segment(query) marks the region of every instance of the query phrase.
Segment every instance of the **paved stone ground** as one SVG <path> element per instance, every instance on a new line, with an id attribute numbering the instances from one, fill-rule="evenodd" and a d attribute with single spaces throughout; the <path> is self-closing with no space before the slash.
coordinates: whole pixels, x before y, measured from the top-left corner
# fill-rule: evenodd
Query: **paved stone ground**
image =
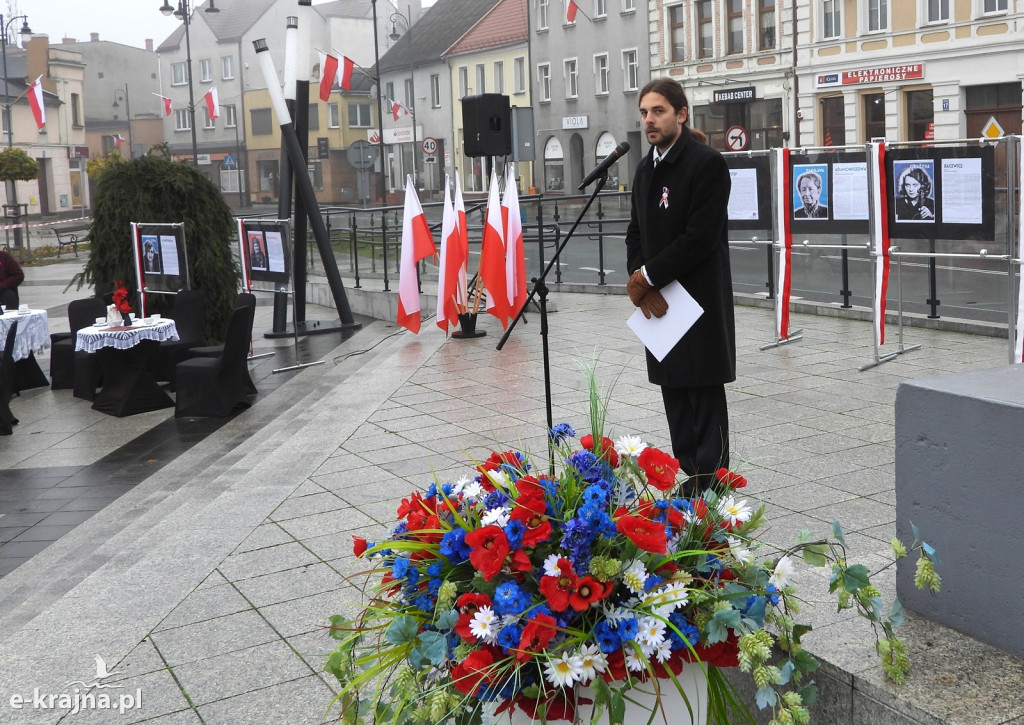
<path id="1" fill-rule="evenodd" d="M 360 568 L 351 554 L 351 533 L 377 538 L 386 532 L 398 499 L 434 480 L 457 476 L 494 445 L 543 453 L 546 428 L 540 324 L 533 314 L 499 353 L 497 325 L 483 320 L 487 338 L 448 341 L 429 320 L 418 337 L 377 321 L 324 355 L 327 364 L 304 369 L 258 399 L 255 406 L 213 430 L 0 580 L 0 723 L 317 723 L 331 720 L 327 710 L 334 691 L 321 666 L 331 646 L 323 631 L 329 614 L 352 612 L 360 596 L 351 578 Z M 904 379 L 1004 365 L 1008 356 L 1006 340 L 921 329 L 907 330 L 907 343 L 923 347 L 863 373 L 857 369 L 874 358 L 869 324 L 828 316 L 795 315 L 802 341 L 762 351 L 773 338 L 770 310 L 738 306 L 739 381 L 729 387 L 734 467 L 749 476 L 748 495 L 767 505 L 772 543 L 790 545 L 801 528 L 824 534 L 836 518 L 844 524 L 854 557 L 876 568 L 883 564 L 894 529 L 894 407 L 896 387 Z M 889 702 L 856 717 L 860 723 L 1004 723 L 1024 721 L 1024 661 L 911 616 L 906 631 L 916 667 L 903 689 L 884 683 L 867 634 L 857 621 L 835 617 L 817 571 L 801 577 L 815 631 L 804 640 L 836 674 Z M 669 446 L 659 394 L 646 380 L 641 347 L 622 324 L 630 308 L 621 296 L 555 293 L 550 335 L 553 418 L 585 431 L 588 403 L 583 361 L 595 363 L 599 384 L 610 391 L 608 431 L 641 434 L 654 446 Z M 120 693 L 142 691 L 142 706 L 124 713 L 11 708 L 10 696 L 70 692 L 75 680 L 89 681 L 101 654 Z M 0 459 L 10 467 L 37 467 L 69 450 L 66 437 L 38 448 L 39 461 L 14 462 L 24 429 L 0 443 Z M 51 391 L 40 391 L 14 401 L 15 414 L 30 422 L 33 410 L 55 407 Z M 119 427 L 107 435 L 117 444 L 132 435 Z M 891 575 L 878 581 L 887 597 L 895 590 Z"/>

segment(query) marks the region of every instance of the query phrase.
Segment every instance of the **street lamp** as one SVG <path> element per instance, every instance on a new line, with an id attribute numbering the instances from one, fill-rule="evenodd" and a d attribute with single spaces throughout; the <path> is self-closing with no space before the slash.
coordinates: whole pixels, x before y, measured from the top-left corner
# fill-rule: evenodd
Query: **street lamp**
<path id="1" fill-rule="evenodd" d="M 189 116 L 193 161 L 193 165 L 198 165 L 198 159 L 193 82 L 192 65 L 189 28 L 191 23 L 191 11 L 187 0 L 179 0 L 176 10 L 168 0 L 164 0 L 164 4 L 159 8 L 161 13 L 167 16 L 173 15 L 181 19 L 184 25 L 186 45 L 186 66 L 189 97 Z M 221 12 L 214 5 L 214 0 L 209 0 L 209 6 L 204 12 L 211 13 Z"/>
<path id="2" fill-rule="evenodd" d="M 128 84 L 126 83 L 123 92 L 119 89 L 115 89 L 114 101 L 112 105 L 113 108 L 119 108 L 118 97 L 122 95 L 125 103 L 128 131 L 129 155 L 129 160 L 133 159 L 133 146 L 131 120 L 130 103 L 128 89 Z"/>
<path id="3" fill-rule="evenodd" d="M 6 53 L 6 47 L 10 39 L 9 33 L 11 24 L 18 19 L 22 19 L 23 23 L 20 34 L 25 42 L 30 38 L 32 32 L 28 25 L 26 15 L 13 16 L 5 20 L 4 16 L 0 13 L 0 53 L 2 53 L 2 65 L 4 84 L 4 116 L 7 126 L 7 148 L 13 147 L 13 120 L 11 110 L 11 94 L 9 86 Z M 21 231 L 19 226 L 20 212 L 20 206 L 18 202 L 16 181 L 8 180 L 6 184 L 8 207 L 12 209 L 12 218 L 14 229 L 14 248 L 21 248 Z"/>
<path id="4" fill-rule="evenodd" d="M 400 12 L 394 12 L 389 19 L 392 24 L 392 30 L 389 37 L 396 42 L 401 36 L 396 27 L 396 22 L 400 20 L 404 23 L 410 46 L 410 80 L 409 95 L 412 97 L 405 99 L 410 108 L 412 119 L 412 166 L 412 174 L 414 187 L 417 186 L 418 173 L 417 154 L 416 121 L 416 106 L 414 72 L 415 64 L 415 56 L 411 45 L 412 41 L 412 23 L 410 17 Z"/>
<path id="5" fill-rule="evenodd" d="M 378 146 L 379 155 L 381 162 L 381 172 L 379 186 L 382 207 L 387 207 L 386 179 L 385 181 L 386 167 L 385 150 L 383 128 L 383 112 L 381 94 L 382 90 L 381 83 L 379 43 L 378 37 L 379 33 L 377 9 L 377 0 L 372 0 L 372 13 L 374 29 L 374 46 L 376 74 L 376 96 L 378 116 L 378 131 L 379 135 Z M 386 242 L 384 247 L 386 251 Z"/>

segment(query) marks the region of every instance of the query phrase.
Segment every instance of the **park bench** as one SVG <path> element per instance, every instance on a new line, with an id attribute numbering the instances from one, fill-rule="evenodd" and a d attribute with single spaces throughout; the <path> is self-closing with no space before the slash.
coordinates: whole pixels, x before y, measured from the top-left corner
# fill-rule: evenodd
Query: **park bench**
<path id="1" fill-rule="evenodd" d="M 76 257 L 78 256 L 77 245 L 80 240 L 75 233 L 62 232 L 54 227 L 52 230 L 56 238 L 58 247 L 58 259 L 60 256 L 61 252 L 65 247 L 69 246 L 73 248 Z"/>

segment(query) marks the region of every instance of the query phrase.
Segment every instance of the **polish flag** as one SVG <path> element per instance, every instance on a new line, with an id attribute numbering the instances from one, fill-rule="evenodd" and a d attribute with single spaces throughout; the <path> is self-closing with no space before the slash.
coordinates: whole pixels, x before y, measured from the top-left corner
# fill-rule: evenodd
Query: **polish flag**
<path id="1" fill-rule="evenodd" d="M 352 91 L 352 78 L 355 65 L 353 60 L 343 55 L 339 55 L 337 77 L 339 85 L 343 90 Z"/>
<path id="2" fill-rule="evenodd" d="M 157 94 L 153 94 L 158 96 L 163 102 L 164 109 L 164 113 L 165 117 L 171 116 L 172 110 L 172 101 L 170 98 Z"/>
<path id="3" fill-rule="evenodd" d="M 115 149 L 119 149 L 126 140 L 122 135 L 118 134 L 113 136 L 114 140 Z"/>
<path id="4" fill-rule="evenodd" d="M 506 277 L 505 245 L 503 232 L 502 211 L 499 198 L 498 179 L 496 171 L 492 169 L 489 194 L 486 212 L 486 221 L 483 233 L 480 266 L 480 276 L 482 283 L 488 294 L 486 305 L 487 311 L 498 319 L 506 329 L 510 315 Z"/>
<path id="5" fill-rule="evenodd" d="M 405 105 L 398 101 L 392 100 L 392 106 L 391 111 L 393 116 L 393 120 L 397 121 L 400 115 L 409 115 L 411 112 Z"/>
<path id="6" fill-rule="evenodd" d="M 217 89 L 214 85 L 204 96 L 204 98 L 210 120 L 216 120 L 219 116 L 219 98 Z"/>
<path id="7" fill-rule="evenodd" d="M 462 246 L 459 236 L 458 217 L 452 202 L 448 177 L 446 177 L 441 236 L 441 248 L 439 268 L 436 324 L 447 334 L 450 326 L 456 327 L 459 323 L 458 289 L 460 278 L 464 279 L 463 271 L 468 251 Z"/>
<path id="8" fill-rule="evenodd" d="M 332 89 L 338 72 L 339 60 L 336 56 L 326 53 L 322 51 L 318 51 L 322 72 L 319 87 L 319 96 L 322 101 L 328 101 Z"/>
<path id="9" fill-rule="evenodd" d="M 407 181 L 401 245 L 401 258 L 399 274 L 399 285 L 397 323 L 415 333 L 419 332 L 421 322 L 418 278 L 416 266 L 419 261 L 437 253 L 426 218 L 413 185 L 411 175 L 407 175 Z"/>
<path id="10" fill-rule="evenodd" d="M 502 213 L 504 225 L 506 246 L 506 275 L 507 295 L 510 315 L 515 316 L 525 303 L 527 298 L 524 247 L 523 233 L 514 165 L 509 165 L 502 205 Z"/>
<path id="11" fill-rule="evenodd" d="M 792 283 L 792 260 L 793 238 L 791 226 L 791 217 L 792 211 L 787 204 L 787 200 L 791 199 L 791 178 L 789 172 L 789 148 L 774 149 L 777 156 L 777 168 L 788 170 L 778 176 L 777 214 L 782 223 L 782 245 L 779 251 L 779 267 L 778 272 L 779 288 L 779 296 L 776 308 L 776 332 L 778 340 L 789 340 L 789 330 Z"/>
<path id="12" fill-rule="evenodd" d="M 31 85 L 27 92 L 28 98 L 38 130 L 45 126 L 45 110 L 43 96 L 43 90 L 41 84 L 41 74 Z"/>
<path id="13" fill-rule="evenodd" d="M 566 0 L 565 9 L 565 13 L 564 24 L 571 24 L 575 23 L 576 16 L 580 8 L 574 0 Z"/>
<path id="14" fill-rule="evenodd" d="M 457 302 L 462 305 L 463 309 L 467 309 L 469 301 L 467 280 L 468 254 L 468 228 L 466 210 L 462 192 L 460 177 L 458 170 L 455 171 L 455 186 L 454 207 L 460 247 L 464 252 L 464 263 L 460 271 L 459 282 L 457 292 Z"/>
<path id="15" fill-rule="evenodd" d="M 875 290 L 873 302 L 873 312 L 875 327 L 875 340 L 877 347 L 885 343 L 885 323 L 887 295 L 890 267 L 890 238 L 888 226 L 888 203 L 885 193 L 885 168 L 886 144 L 882 142 L 869 144 L 869 181 L 879 205 L 879 209 L 873 221 L 874 226 L 873 235 L 876 241 L 874 250 L 875 274 Z"/>

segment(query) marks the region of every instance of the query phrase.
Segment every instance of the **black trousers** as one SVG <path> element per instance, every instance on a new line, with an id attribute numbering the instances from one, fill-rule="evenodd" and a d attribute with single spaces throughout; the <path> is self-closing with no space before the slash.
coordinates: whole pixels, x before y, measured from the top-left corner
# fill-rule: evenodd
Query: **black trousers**
<path id="1" fill-rule="evenodd" d="M 686 493 L 691 496 L 696 490 L 710 487 L 713 482 L 713 476 L 719 467 L 729 467 L 729 438 L 727 402 L 724 385 L 678 388 L 661 387 L 671 437 L 673 456 L 679 460 L 681 470 L 693 478 L 686 487 Z"/>

